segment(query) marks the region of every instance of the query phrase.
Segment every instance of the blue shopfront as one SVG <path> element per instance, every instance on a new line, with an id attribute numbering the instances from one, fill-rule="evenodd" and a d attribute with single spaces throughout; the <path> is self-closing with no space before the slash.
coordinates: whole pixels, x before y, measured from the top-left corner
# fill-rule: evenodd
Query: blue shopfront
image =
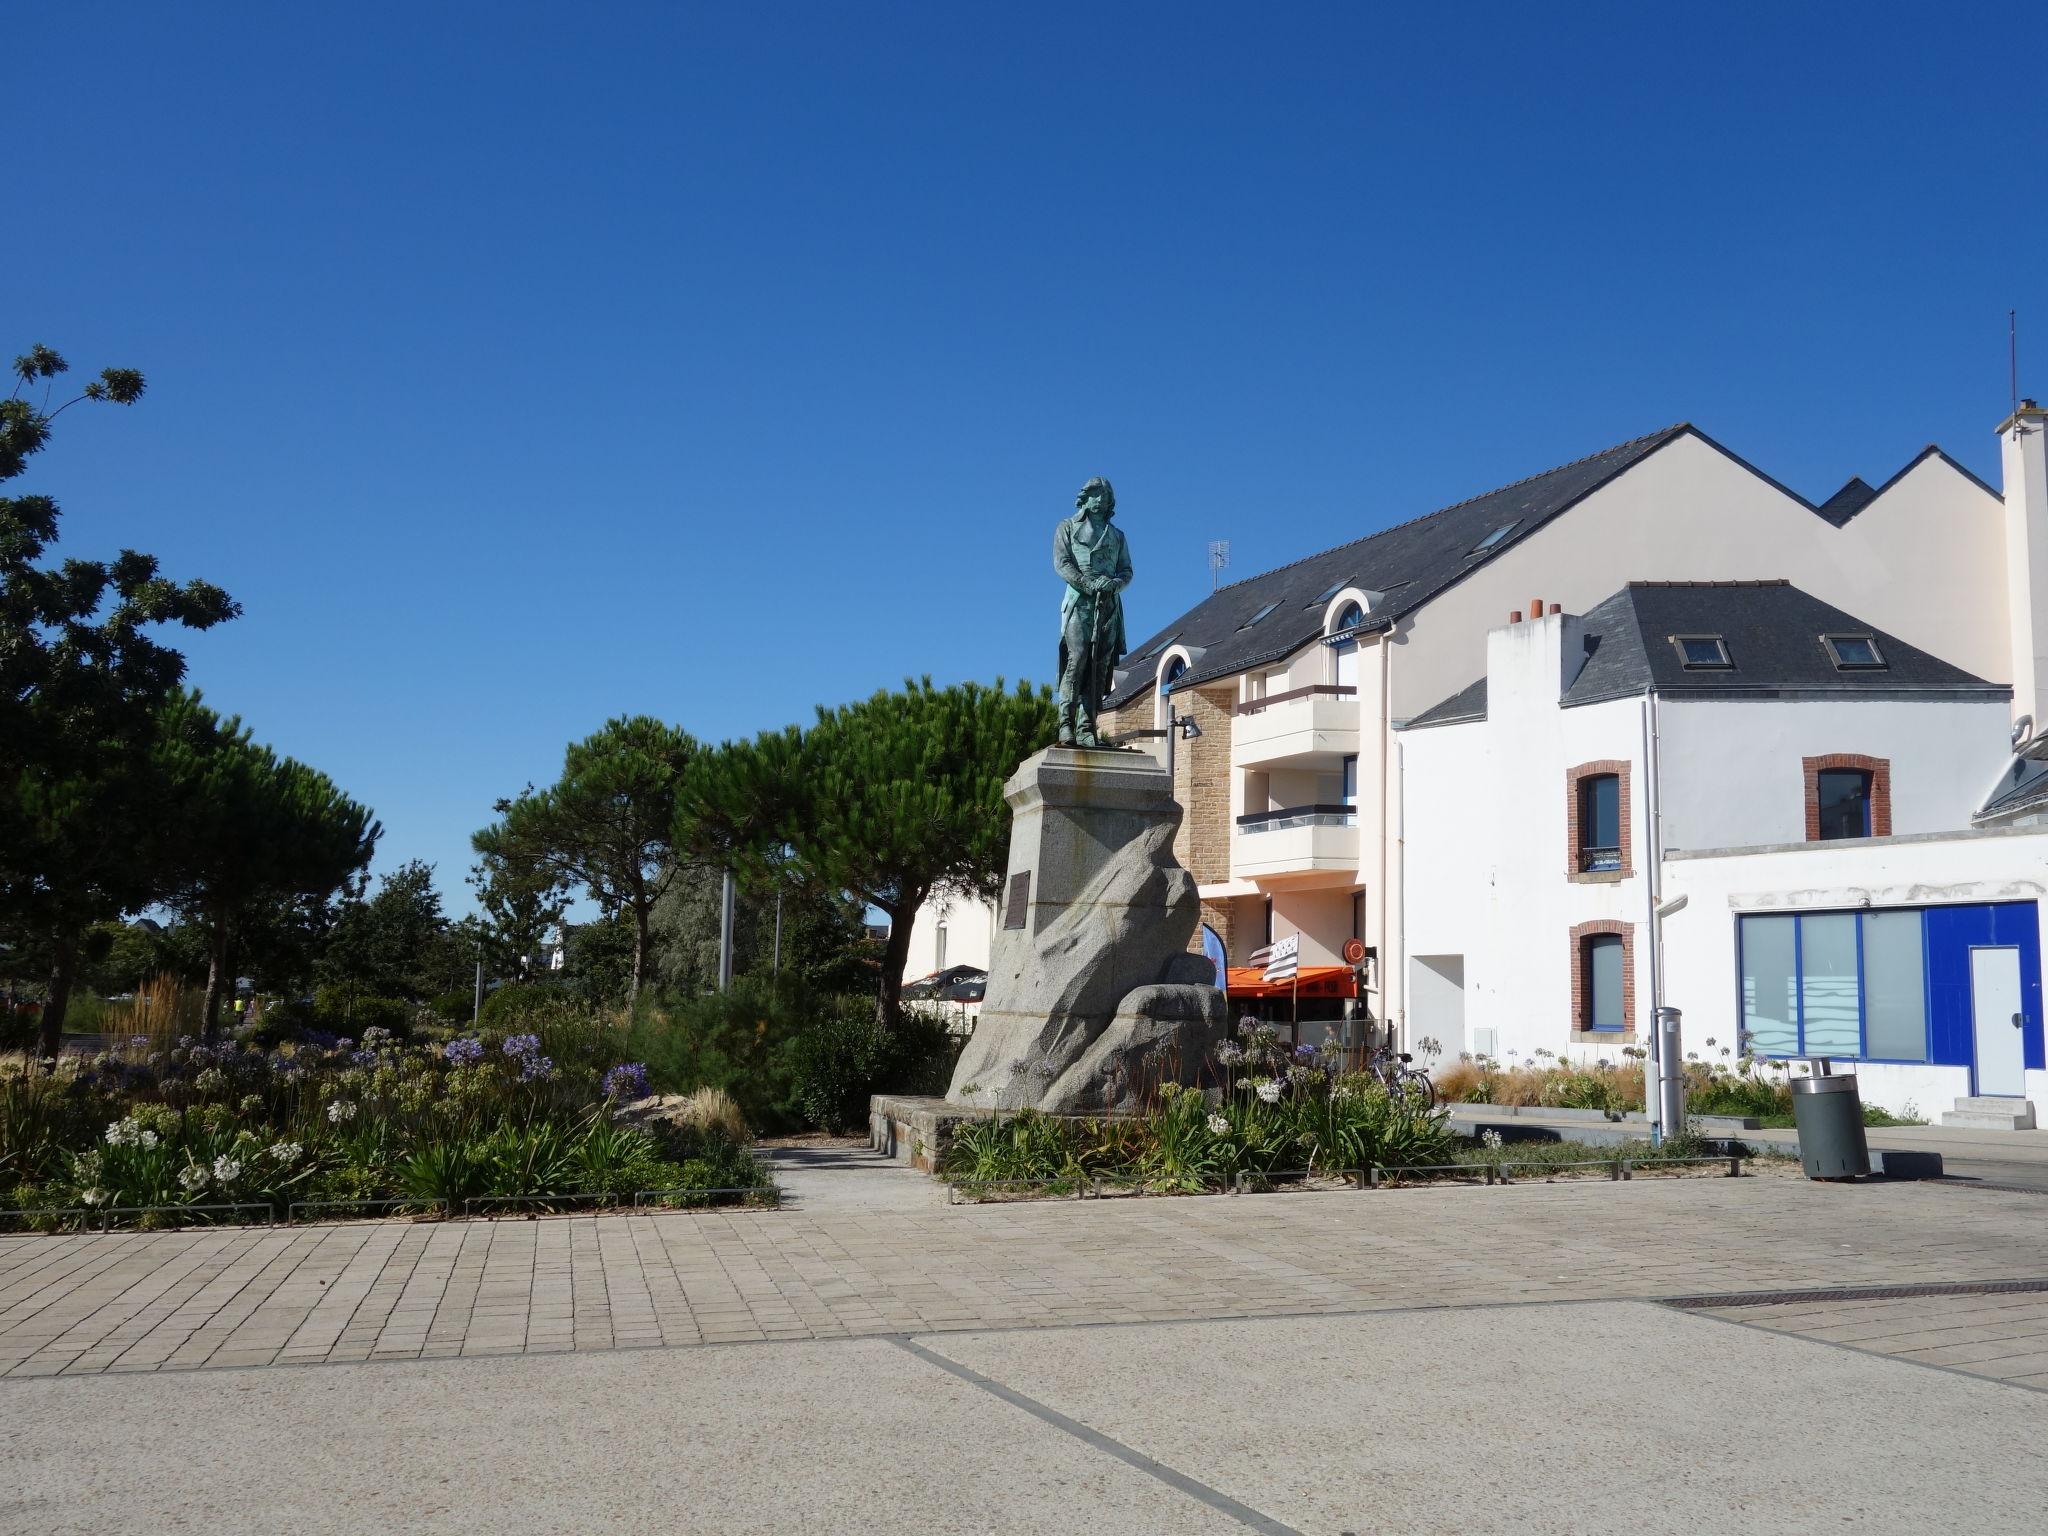
<path id="1" fill-rule="evenodd" d="M 1747 1051 L 1756 1056 L 1967 1068 L 1971 1094 L 2022 1097 L 2025 1071 L 2045 1066 L 2037 903 L 2025 902 L 1764 913 L 1739 917 L 1737 950 L 1742 1024 Z"/>

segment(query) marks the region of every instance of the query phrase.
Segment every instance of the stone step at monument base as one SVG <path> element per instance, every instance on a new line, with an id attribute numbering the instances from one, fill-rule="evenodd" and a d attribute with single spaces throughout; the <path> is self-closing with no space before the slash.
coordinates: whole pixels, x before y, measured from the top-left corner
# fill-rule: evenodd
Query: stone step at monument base
<path id="1" fill-rule="evenodd" d="M 962 1123 L 1011 1116 L 1018 1111 L 990 1106 L 963 1105 L 940 1097 L 878 1094 L 870 1098 L 870 1146 L 876 1151 L 928 1173 L 935 1173 L 956 1128 Z M 1047 1119 L 1091 1123 L 1125 1118 L 1122 1111 L 1097 1111 L 1046 1115 Z"/>
<path id="2" fill-rule="evenodd" d="M 1967 1096 L 1956 1098 L 1954 1110 L 1942 1113 L 1940 1124 L 1945 1127 L 2009 1130 L 2032 1130 L 2036 1128 L 2035 1107 L 2029 1099 L 1997 1096 Z"/>

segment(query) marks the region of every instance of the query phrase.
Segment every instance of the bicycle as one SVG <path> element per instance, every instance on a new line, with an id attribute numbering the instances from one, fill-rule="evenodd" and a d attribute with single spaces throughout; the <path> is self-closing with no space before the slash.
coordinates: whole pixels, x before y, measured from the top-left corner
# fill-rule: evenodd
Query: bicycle
<path id="1" fill-rule="evenodd" d="M 1427 1072 L 1413 1067 L 1411 1053 L 1381 1050 L 1373 1053 L 1366 1064 L 1366 1071 L 1378 1080 L 1392 1101 L 1406 1105 L 1421 1114 L 1436 1109 L 1438 1101 L 1437 1091 Z"/>

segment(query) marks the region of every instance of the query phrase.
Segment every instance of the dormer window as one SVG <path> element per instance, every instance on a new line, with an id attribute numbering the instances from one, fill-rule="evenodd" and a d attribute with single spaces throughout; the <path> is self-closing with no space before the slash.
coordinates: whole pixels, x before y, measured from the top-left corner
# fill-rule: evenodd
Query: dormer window
<path id="1" fill-rule="evenodd" d="M 1868 634 L 1824 634 L 1820 638 L 1837 670 L 1882 670 L 1888 666 L 1873 636 Z"/>
<path id="2" fill-rule="evenodd" d="M 1490 552 L 1509 534 L 1520 524 L 1518 520 L 1495 528 L 1468 553 L 1468 558 Z"/>
<path id="3" fill-rule="evenodd" d="M 1169 661 L 1160 674 L 1159 687 L 1160 692 L 1164 693 L 1171 689 L 1174 683 L 1187 671 L 1188 663 L 1185 657 L 1177 656 Z"/>
<path id="4" fill-rule="evenodd" d="M 1248 629 L 1256 625 L 1273 612 L 1278 606 L 1278 602 L 1268 602 L 1258 609 L 1244 624 L 1240 626 L 1240 630 Z"/>
<path id="5" fill-rule="evenodd" d="M 1724 638 L 1716 635 L 1680 635 L 1670 637 L 1685 670 L 1729 670 L 1733 665 Z"/>
<path id="6" fill-rule="evenodd" d="M 1332 633 L 1342 633 L 1355 629 L 1365 622 L 1366 612 L 1360 603 L 1353 601 L 1345 605 L 1336 616 Z"/>

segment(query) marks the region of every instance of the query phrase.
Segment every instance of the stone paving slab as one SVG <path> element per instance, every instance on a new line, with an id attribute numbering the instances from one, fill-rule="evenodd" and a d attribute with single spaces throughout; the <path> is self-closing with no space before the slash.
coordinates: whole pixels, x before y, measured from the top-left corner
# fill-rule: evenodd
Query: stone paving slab
<path id="1" fill-rule="evenodd" d="M 0 1237 L 0 1375 L 25 1376 L 523 1353 L 1352 1311 L 1431 1304 L 1569 1300 L 2034 1277 L 2045 1273 L 2037 1197 L 1914 1186 L 1827 1186 L 1791 1179 L 1639 1179 L 1634 1182 L 894 1209 L 712 1211 L 432 1224 L 379 1222 L 293 1229 L 188 1229 L 169 1233 Z"/>
<path id="2" fill-rule="evenodd" d="M 1927 1296 L 1870 1300 L 1705 1308 L 1712 1316 L 1925 1365 L 1935 1365 L 2048 1393 L 2048 1293 Z"/>
<path id="3" fill-rule="evenodd" d="M 911 1531 L 939 1536 L 1067 1536 L 1076 1531 L 1138 1536 L 1360 1536 L 1366 1532 L 1671 1536 L 2004 1528 L 2048 1497 L 2048 1397 L 1639 1301 L 1411 1309 L 1320 1317 L 977 1332 L 658 1350 L 23 1381 L 0 1385 L 0 1536 L 204 1530 L 210 1536 L 336 1536 L 354 1532 L 671 1533 Z"/>
<path id="4" fill-rule="evenodd" d="M 428 1362 L 9 1384 L 0 1429 L 0 1533 L 11 1536 L 105 1536 L 109 1533 L 203 1531 L 210 1536 L 328 1536 L 366 1532 L 520 1536 L 901 1530 L 941 1536 L 1070 1536 L 1080 1508 L 1103 1530 L 1142 1536 L 1243 1536 L 1239 1521 L 879 1340 L 661 1352 L 557 1353 L 544 1358 Z"/>
<path id="5" fill-rule="evenodd" d="M 1521 1533 L 1805 1533 L 1823 1530 L 1926 1532 L 1978 1528 L 2038 1507 L 2048 1494 L 2048 1399 L 1717 1322 L 1700 1314 L 1633 1302 L 1500 1307 L 1108 1330 L 1084 1336 L 1028 1331 L 924 1338 L 922 1346 L 1167 1465 L 1198 1469 L 1209 1486 L 1301 1532 L 1442 1531 L 1467 1536 L 1517 1536 Z"/>

